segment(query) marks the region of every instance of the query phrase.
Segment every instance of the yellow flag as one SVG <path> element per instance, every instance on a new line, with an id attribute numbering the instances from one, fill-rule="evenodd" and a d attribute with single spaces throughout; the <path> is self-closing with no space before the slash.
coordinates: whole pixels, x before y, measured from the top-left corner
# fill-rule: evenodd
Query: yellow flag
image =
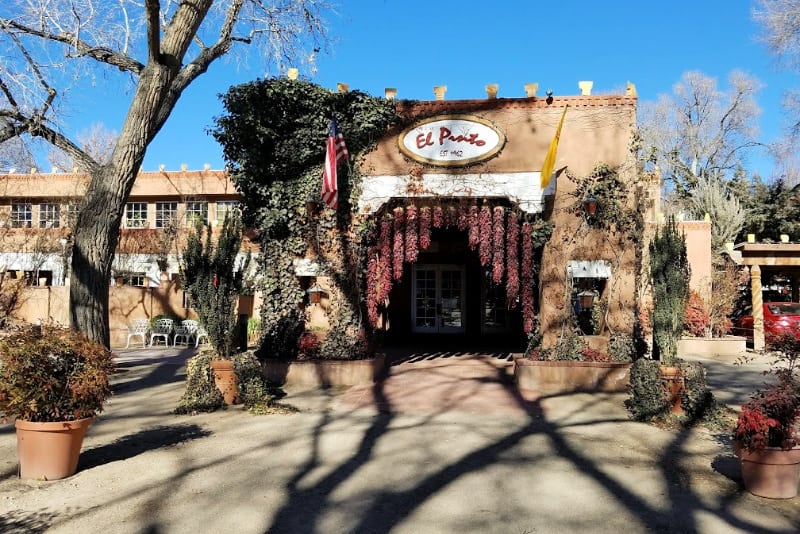
<path id="1" fill-rule="evenodd" d="M 547 153 L 545 157 L 541 172 L 540 181 L 542 190 L 546 189 L 550 181 L 554 168 L 556 159 L 557 149 L 565 115 L 567 110 L 566 105 L 558 124 L 554 138 L 552 140 Z"/>

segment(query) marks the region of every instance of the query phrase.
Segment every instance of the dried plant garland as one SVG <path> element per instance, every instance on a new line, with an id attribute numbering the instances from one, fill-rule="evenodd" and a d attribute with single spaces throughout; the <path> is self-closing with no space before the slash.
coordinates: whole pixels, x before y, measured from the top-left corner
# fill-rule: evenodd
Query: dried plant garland
<path id="1" fill-rule="evenodd" d="M 432 217 L 432 222 L 433 228 L 437 229 L 442 227 L 444 223 L 444 212 L 441 206 L 438 205 L 433 208 Z"/>
<path id="2" fill-rule="evenodd" d="M 392 266 L 391 262 L 392 254 L 392 230 L 393 222 L 391 218 L 384 217 L 381 222 L 380 232 L 379 257 L 379 276 L 380 284 L 376 299 L 380 302 L 384 302 L 388 296 L 392 286 Z"/>
<path id="3" fill-rule="evenodd" d="M 493 248 L 492 261 L 493 270 L 492 274 L 493 283 L 500 284 L 503 279 L 505 264 L 505 230 L 504 226 L 505 212 L 504 208 L 500 206 L 496 206 L 493 210 L 493 239 L 492 244 Z"/>
<path id="4" fill-rule="evenodd" d="M 405 241 L 405 261 L 412 264 L 416 262 L 419 254 L 418 241 L 418 211 L 416 206 L 412 204 L 406 208 Z"/>
<path id="5" fill-rule="evenodd" d="M 379 282 L 378 255 L 378 251 L 377 247 L 370 247 L 368 254 L 366 281 L 366 297 L 367 313 L 369 322 L 372 327 L 376 327 L 378 322 L 378 288 Z"/>
<path id="6" fill-rule="evenodd" d="M 492 258 L 492 241 L 493 237 L 492 226 L 492 216 L 488 204 L 484 204 L 481 208 L 478 218 L 478 252 L 480 263 L 483 267 L 489 266 Z"/>
<path id="7" fill-rule="evenodd" d="M 522 237 L 521 281 L 521 298 L 523 321 L 523 330 L 527 335 L 533 331 L 535 318 L 534 312 L 533 291 L 533 254 L 530 224 L 526 221 L 521 227 Z"/>
<path id="8" fill-rule="evenodd" d="M 516 300 L 519 294 L 519 258 L 518 254 L 519 222 L 516 214 L 513 210 L 509 210 L 507 214 L 506 265 L 506 296 L 508 309 L 513 309 L 516 305 Z"/>
<path id="9" fill-rule="evenodd" d="M 430 207 L 424 207 L 419 210 L 419 246 L 420 250 L 426 250 L 430 247 L 431 241 L 431 220 L 432 216 Z"/>
<path id="10" fill-rule="evenodd" d="M 394 280 L 401 280 L 403 273 L 404 249 L 404 211 L 402 207 L 396 207 L 393 212 L 393 251 L 392 255 L 393 275 Z"/>

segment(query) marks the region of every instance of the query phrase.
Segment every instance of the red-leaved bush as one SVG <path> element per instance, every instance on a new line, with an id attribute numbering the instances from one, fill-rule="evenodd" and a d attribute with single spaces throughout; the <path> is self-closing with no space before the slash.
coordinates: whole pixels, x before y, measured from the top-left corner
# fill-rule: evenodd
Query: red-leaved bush
<path id="1" fill-rule="evenodd" d="M 319 340 L 315 334 L 311 332 L 306 332 L 301 335 L 298 344 L 298 359 L 312 359 L 316 358 L 319 352 L 320 346 Z"/>
<path id="2" fill-rule="evenodd" d="M 686 308 L 684 322 L 684 326 L 693 336 L 700 337 L 705 336 L 710 325 L 710 315 L 706 303 L 700 294 L 694 290 L 690 290 L 690 293 Z"/>
<path id="3" fill-rule="evenodd" d="M 787 335 L 780 338 L 774 343 L 775 359 L 767 373 L 776 377 L 777 381 L 755 392 L 747 403 L 743 405 L 733 432 L 733 438 L 739 446 L 748 451 L 756 451 L 771 447 L 787 450 L 800 445 L 800 377 L 797 372 L 800 367 L 800 342 L 793 335 Z"/>

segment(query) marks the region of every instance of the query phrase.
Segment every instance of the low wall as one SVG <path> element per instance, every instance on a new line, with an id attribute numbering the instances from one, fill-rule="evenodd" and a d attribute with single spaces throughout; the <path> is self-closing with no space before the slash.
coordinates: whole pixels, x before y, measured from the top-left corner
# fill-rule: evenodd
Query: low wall
<path id="1" fill-rule="evenodd" d="M 267 380 L 274 384 L 289 386 L 299 385 L 316 387 L 339 386 L 349 386 L 371 384 L 375 382 L 385 375 L 386 369 L 386 356 L 381 354 L 372 359 L 358 360 L 320 360 L 298 361 L 267 361 L 264 365 L 264 373 Z"/>
<path id="2" fill-rule="evenodd" d="M 514 360 L 514 376 L 518 388 L 532 390 L 546 395 L 576 392 L 626 392 L 630 378 L 630 363 L 620 362 L 543 361 L 538 361 L 520 357 Z"/>
<path id="3" fill-rule="evenodd" d="M 739 336 L 727 336 L 719 338 L 701 338 L 685 337 L 680 339 L 678 343 L 678 355 L 688 354 L 697 355 L 711 355 L 732 356 L 741 355 L 746 353 L 746 338 Z"/>

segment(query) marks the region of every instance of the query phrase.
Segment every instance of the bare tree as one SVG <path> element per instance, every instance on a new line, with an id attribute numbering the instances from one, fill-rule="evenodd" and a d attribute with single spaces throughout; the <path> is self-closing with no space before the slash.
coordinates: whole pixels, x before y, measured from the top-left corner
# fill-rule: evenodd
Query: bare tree
<path id="1" fill-rule="evenodd" d="M 691 208 L 694 215 L 699 219 L 708 214 L 712 224 L 712 251 L 719 253 L 726 242 L 734 242 L 736 237 L 744 225 L 746 214 L 737 197 L 732 192 L 725 182 L 716 177 L 703 175 L 698 178 L 691 195 Z"/>
<path id="2" fill-rule="evenodd" d="M 39 137 L 61 150 L 92 177 L 74 231 L 70 300 L 71 324 L 92 338 L 109 345 L 108 312 L 108 279 L 124 207 L 150 142 L 164 125 L 185 89 L 217 60 L 237 50 L 252 50 L 268 63 L 295 62 L 314 55 L 327 40 L 322 14 L 329 7 L 324 0 L 115 0 L 112 6 L 99 0 L 50 0 L 46 2 L 6 0 L 0 8 L 0 142 L 19 136 Z M 91 84 L 101 73 L 117 81 L 132 80 L 133 88 L 128 111 L 108 161 L 100 162 L 66 134 L 58 123 L 73 84 Z"/>
<path id="3" fill-rule="evenodd" d="M 685 73 L 680 81 L 674 86 L 672 95 L 660 95 L 656 103 L 642 103 L 639 122 L 642 141 L 642 157 L 648 164 L 657 167 L 669 188 L 667 193 L 673 193 L 683 200 L 687 200 L 701 176 L 719 179 L 728 178 L 730 173 L 744 162 L 747 150 L 757 146 L 757 121 L 760 111 L 755 98 L 762 85 L 757 80 L 735 70 L 729 77 L 730 88 L 725 92 L 719 89 L 715 78 L 694 71 Z"/>
<path id="4" fill-rule="evenodd" d="M 95 123 L 87 129 L 77 133 L 76 138 L 77 143 L 81 146 L 82 150 L 95 161 L 101 164 L 105 164 L 109 162 L 115 146 L 120 135 L 115 131 L 107 129 L 102 123 Z M 80 166 L 66 153 L 57 147 L 53 146 L 48 156 L 49 162 L 56 168 L 69 172 L 76 168 L 80 170 Z"/>
<path id="5" fill-rule="evenodd" d="M 36 166 L 35 160 L 30 149 L 24 141 L 20 138 L 13 138 L 4 142 L 0 142 L 0 170 L 11 173 L 12 169 L 18 172 L 28 172 L 29 169 Z"/>

